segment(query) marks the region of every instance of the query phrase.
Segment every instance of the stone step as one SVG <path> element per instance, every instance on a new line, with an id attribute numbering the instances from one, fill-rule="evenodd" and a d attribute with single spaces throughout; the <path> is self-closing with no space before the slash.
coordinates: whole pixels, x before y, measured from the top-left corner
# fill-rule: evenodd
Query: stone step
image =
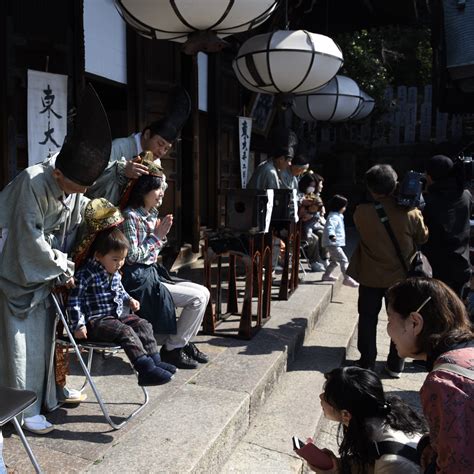
<path id="1" fill-rule="evenodd" d="M 198 336 L 196 341 L 200 348 L 211 356 L 210 362 L 193 371 L 180 370 L 170 384 L 149 388 L 150 402 L 143 412 L 119 431 L 114 431 L 106 424 L 91 390 L 87 387 L 88 400 L 77 407 L 63 407 L 48 415 L 48 419 L 56 425 L 56 429 L 47 436 L 27 436 L 44 472 L 193 472 L 220 473 L 226 461 L 246 434 L 272 393 L 282 382 L 282 378 L 305 339 L 311 335 L 314 327 L 340 286 L 340 281 L 335 284 L 320 282 L 321 273 L 308 273 L 305 282 L 289 300 L 272 302 L 272 317 L 261 331 L 248 341 L 220 336 Z M 105 361 L 99 354 L 93 365 L 94 379 L 106 401 L 111 402 L 110 411 L 113 416 L 122 417 L 134 408 L 141 395 L 125 355 L 121 351 Z M 18 438 L 11 430 L 6 434 L 4 455 L 8 464 L 19 472 L 31 472 L 31 466 Z M 79 387 L 82 379 L 76 364 L 72 363 L 68 383 L 73 387 Z M 325 348 L 317 357 L 323 358 L 333 350 Z M 337 328 L 328 328 L 328 334 Z"/>
<path id="2" fill-rule="evenodd" d="M 193 378 L 168 397 L 160 399 L 159 405 L 150 416 L 91 466 L 89 472 L 112 472 L 125 471 L 132 466 L 135 471 L 154 472 L 221 472 L 226 461 L 252 424 L 258 413 L 262 410 L 274 389 L 279 386 L 288 365 L 293 359 L 297 350 L 312 331 L 316 322 L 327 307 L 335 290 L 340 286 L 339 282 L 334 285 L 316 281 L 321 274 L 311 274 L 306 284 L 300 286 L 297 293 L 287 301 L 272 301 L 272 317 L 263 329 L 250 341 L 231 340 L 232 344 L 216 357 Z M 213 344 L 213 339 L 207 339 L 208 344 Z"/>
<path id="3" fill-rule="evenodd" d="M 357 322 L 356 304 L 358 292 L 352 288 L 342 287 L 317 322 L 313 331 L 305 340 L 295 359 L 289 366 L 288 371 L 279 379 L 278 387 L 269 398 L 256 417 L 250 424 L 250 428 L 240 444 L 236 448 L 221 472 L 228 474 L 232 473 L 299 472 L 303 469 L 303 461 L 293 452 L 291 438 L 295 435 L 304 440 L 315 433 L 322 414 L 319 397 L 324 385 L 324 373 L 340 365 L 343 361 Z"/>

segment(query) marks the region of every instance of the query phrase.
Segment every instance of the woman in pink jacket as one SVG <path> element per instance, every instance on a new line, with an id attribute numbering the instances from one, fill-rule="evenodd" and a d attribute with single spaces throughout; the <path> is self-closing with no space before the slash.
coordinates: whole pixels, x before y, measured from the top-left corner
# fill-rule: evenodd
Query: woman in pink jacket
<path id="1" fill-rule="evenodd" d="M 464 304 L 450 288 L 437 279 L 410 278 L 391 287 L 388 292 L 388 320 L 387 331 L 395 344 L 400 357 L 426 360 L 429 373 L 420 391 L 423 410 L 429 426 L 429 439 L 420 440 L 419 448 L 425 472 L 468 474 L 474 473 L 474 333 Z"/>

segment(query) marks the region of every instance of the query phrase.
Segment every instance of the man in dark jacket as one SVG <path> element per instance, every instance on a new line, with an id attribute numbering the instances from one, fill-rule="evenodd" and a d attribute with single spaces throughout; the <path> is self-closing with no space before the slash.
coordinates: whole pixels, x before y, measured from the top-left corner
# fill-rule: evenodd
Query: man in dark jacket
<path id="1" fill-rule="evenodd" d="M 470 218 L 471 212 L 471 193 L 459 184 L 454 174 L 453 161 L 445 155 L 437 155 L 430 158 L 426 164 L 426 175 L 428 187 L 428 192 L 425 197 L 426 203 L 423 212 L 424 219 L 429 231 L 429 239 L 422 249 L 431 264 L 433 271 L 433 277 L 442 281 L 449 286 L 461 297 L 470 280 L 471 273 L 469 255 Z"/>

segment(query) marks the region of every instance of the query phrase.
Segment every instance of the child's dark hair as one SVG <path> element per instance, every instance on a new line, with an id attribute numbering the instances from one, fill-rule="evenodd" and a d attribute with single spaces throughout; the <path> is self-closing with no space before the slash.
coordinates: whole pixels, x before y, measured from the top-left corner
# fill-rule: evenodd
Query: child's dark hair
<path id="1" fill-rule="evenodd" d="M 328 204 L 328 212 L 339 212 L 342 208 L 347 207 L 348 201 L 348 199 L 341 195 L 340 195 L 335 194 L 330 200 Z"/>
<path id="2" fill-rule="evenodd" d="M 90 254 L 92 255 L 97 252 L 99 254 L 103 256 L 111 252 L 116 251 L 124 251 L 129 249 L 130 245 L 127 239 L 120 229 L 116 227 L 111 227 L 113 228 L 106 229 L 98 233 L 95 238 L 92 246 Z"/>
<path id="3" fill-rule="evenodd" d="M 373 419 L 378 419 L 395 430 L 400 430 L 407 434 L 425 433 L 427 429 L 426 421 L 398 396 L 385 396 L 381 381 L 375 372 L 357 367 L 341 367 L 325 374 L 326 381 L 324 387 L 324 400 L 338 411 L 347 410 L 351 416 L 348 426 L 340 425 L 338 434 L 339 450 L 342 466 L 342 472 L 351 472 L 350 461 L 355 462 L 362 467 L 374 462 L 375 458 L 371 448 L 372 444 L 372 434 L 376 428 L 373 424 Z"/>
<path id="4" fill-rule="evenodd" d="M 149 192 L 153 190 L 161 188 L 163 184 L 163 180 L 161 177 L 149 175 L 143 175 L 138 178 L 131 191 L 129 200 L 127 206 L 134 208 L 139 208 L 144 206 L 144 202 L 143 197 Z"/>

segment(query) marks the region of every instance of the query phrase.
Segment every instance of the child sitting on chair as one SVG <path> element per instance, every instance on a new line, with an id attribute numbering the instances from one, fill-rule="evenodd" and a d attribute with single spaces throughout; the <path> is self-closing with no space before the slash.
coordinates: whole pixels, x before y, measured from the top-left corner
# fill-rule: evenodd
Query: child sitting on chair
<path id="1" fill-rule="evenodd" d="M 128 314 L 124 311 L 124 303 L 127 303 L 131 311 L 139 311 L 140 303 L 129 295 L 122 286 L 119 270 L 123 265 L 129 249 L 128 240 L 115 225 L 96 233 L 89 255 L 92 255 L 76 273 L 76 286 L 70 291 L 67 306 L 72 331 L 76 339 L 90 339 L 96 341 L 113 343 L 121 346 L 138 373 L 138 383 L 142 386 L 157 385 L 169 382 L 176 371 L 175 366 L 160 361 L 159 351 L 153 334 L 152 325 L 147 321 L 132 313 Z M 101 212 L 117 213 L 121 216 L 120 211 L 110 205 L 104 209 L 103 203 L 110 204 L 104 199 L 96 199 L 89 203 L 86 210 L 86 216 L 95 210 Z"/>

